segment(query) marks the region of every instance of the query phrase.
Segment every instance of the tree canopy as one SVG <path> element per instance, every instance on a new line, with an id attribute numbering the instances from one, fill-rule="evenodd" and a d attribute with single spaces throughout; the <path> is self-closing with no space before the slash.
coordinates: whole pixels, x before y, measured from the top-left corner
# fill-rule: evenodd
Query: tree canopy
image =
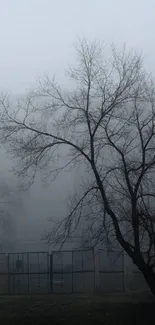
<path id="1" fill-rule="evenodd" d="M 19 100 L 13 107 L 6 96 L 1 97 L 1 139 L 7 144 L 7 149 L 18 160 L 18 174 L 24 178 L 29 185 L 33 182 L 37 170 L 47 171 L 54 177 L 67 166 L 81 163 L 85 164 L 88 176 L 83 185 L 83 191 L 80 198 L 72 201 L 71 211 L 47 236 L 49 240 L 58 240 L 62 242 L 74 232 L 81 219 L 85 216 L 88 221 L 89 233 L 89 238 L 94 244 L 101 243 L 108 237 L 114 237 L 142 272 L 151 289 L 155 293 L 154 257 L 155 239 L 154 224 L 155 220 L 154 211 L 154 199 L 155 195 L 154 186 L 155 151 L 155 91 L 153 78 L 144 71 L 141 57 L 132 51 L 128 51 L 124 48 L 121 52 L 116 51 L 114 47 L 111 48 L 111 55 L 108 60 L 104 54 L 104 50 L 96 42 L 90 43 L 83 41 L 76 46 L 77 60 L 76 68 L 71 68 L 68 73 L 71 80 L 67 90 L 60 87 L 56 80 L 47 78 L 39 83 L 38 89 L 32 92 L 24 99 Z M 91 213 L 85 215 L 81 212 L 86 205 L 91 206 Z M 66 161 L 62 166 L 61 155 L 62 149 L 66 151 Z M 57 169 L 50 168 L 57 160 Z"/>

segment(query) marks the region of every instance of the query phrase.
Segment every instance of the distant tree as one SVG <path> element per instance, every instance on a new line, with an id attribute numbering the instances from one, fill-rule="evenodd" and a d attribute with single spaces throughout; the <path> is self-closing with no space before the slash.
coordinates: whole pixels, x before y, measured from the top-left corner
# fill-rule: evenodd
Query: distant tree
<path id="1" fill-rule="evenodd" d="M 6 96 L 1 99 L 1 139 L 7 144 L 7 148 L 18 161 L 19 175 L 24 177 L 26 184 L 32 184 L 37 170 L 49 171 L 48 176 L 56 175 L 67 166 L 77 164 L 83 164 L 86 170 L 82 196 L 77 200 L 72 201 L 71 212 L 60 223 L 56 224 L 53 231 L 46 236 L 51 240 L 64 241 L 73 234 L 82 217 L 88 220 L 89 234 L 88 239 L 96 243 L 104 241 L 105 237 L 115 238 L 119 244 L 130 257 L 142 273 L 152 292 L 155 296 L 155 233 L 154 229 L 155 219 L 155 207 L 154 203 L 155 193 L 154 181 L 155 161 L 155 91 L 153 79 L 143 70 L 141 57 L 124 49 L 120 54 L 112 47 L 111 59 L 105 60 L 103 50 L 95 43 L 88 44 L 85 40 L 77 45 L 77 64 L 75 68 L 70 70 L 71 83 L 68 83 L 69 90 L 62 90 L 55 80 L 50 81 L 48 78 L 39 84 L 39 90 L 33 92 L 24 100 L 20 100 L 13 109 Z M 61 152 L 66 152 L 66 163 L 62 166 Z M 85 209 L 86 205 L 90 206 L 91 212 L 87 213 Z M 51 169 L 55 162 L 57 162 L 57 169 Z"/>

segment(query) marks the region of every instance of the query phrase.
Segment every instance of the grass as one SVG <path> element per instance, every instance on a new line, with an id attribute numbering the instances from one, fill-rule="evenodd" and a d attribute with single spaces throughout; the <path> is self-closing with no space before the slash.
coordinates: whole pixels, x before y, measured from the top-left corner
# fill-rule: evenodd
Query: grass
<path id="1" fill-rule="evenodd" d="M 64 324 L 68 325 L 72 324 L 95 324 L 114 325 L 145 324 L 153 324 L 155 317 L 155 305 L 152 303 L 123 303 L 105 302 L 105 299 L 101 297 L 77 296 L 71 295 L 57 295 L 49 296 L 9 297 L 0 297 L 0 324 L 12 324 L 10 325 L 19 324 L 45 324 L 43 325 L 52 324 Z"/>

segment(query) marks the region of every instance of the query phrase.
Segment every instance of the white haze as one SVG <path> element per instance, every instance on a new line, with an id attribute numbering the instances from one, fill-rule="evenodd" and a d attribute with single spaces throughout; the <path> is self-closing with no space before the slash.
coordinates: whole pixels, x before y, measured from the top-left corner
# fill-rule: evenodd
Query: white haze
<path id="1" fill-rule="evenodd" d="M 154 18 L 155 4 L 153 0 L 144 1 L 136 0 L 125 1 L 121 0 L 111 0 L 107 1 L 101 0 L 56 0 L 29 0 L 25 1 L 17 0 L 0 0 L 0 37 L 1 41 L 0 60 L 0 90 L 4 93 L 8 93 L 13 96 L 22 95 L 35 86 L 38 78 L 47 74 L 51 76 L 56 73 L 58 79 L 64 83 L 64 69 L 74 61 L 74 44 L 78 37 L 90 40 L 98 39 L 102 44 L 109 44 L 114 42 L 119 49 L 125 42 L 129 48 L 135 48 L 138 52 L 143 51 L 146 68 L 153 74 L 155 74 L 154 54 L 155 50 L 154 37 L 155 20 Z M 15 238 L 19 237 L 16 250 L 46 249 L 45 244 L 38 244 L 41 233 L 52 223 L 45 221 L 51 216 L 56 219 L 67 213 L 67 205 L 66 201 L 68 193 L 72 193 L 74 187 L 78 187 L 79 183 L 79 174 L 75 171 L 71 173 L 67 172 L 59 176 L 57 180 L 46 188 L 43 188 L 38 176 L 35 183 L 27 193 L 22 194 L 22 207 L 13 214 L 15 233 Z M 11 170 L 12 168 L 12 161 L 4 155 L 3 148 L 1 148 L 0 172 L 10 185 L 17 188 L 17 181 Z"/>

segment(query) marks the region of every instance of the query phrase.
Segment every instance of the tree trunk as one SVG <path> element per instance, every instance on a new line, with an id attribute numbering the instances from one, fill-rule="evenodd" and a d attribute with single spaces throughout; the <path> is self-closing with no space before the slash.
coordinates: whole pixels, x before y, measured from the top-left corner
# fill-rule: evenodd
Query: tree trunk
<path id="1" fill-rule="evenodd" d="M 144 277 L 153 295 L 155 296 L 155 274 L 152 269 L 153 268 L 147 267 L 145 268 L 140 269 L 143 274 Z"/>

